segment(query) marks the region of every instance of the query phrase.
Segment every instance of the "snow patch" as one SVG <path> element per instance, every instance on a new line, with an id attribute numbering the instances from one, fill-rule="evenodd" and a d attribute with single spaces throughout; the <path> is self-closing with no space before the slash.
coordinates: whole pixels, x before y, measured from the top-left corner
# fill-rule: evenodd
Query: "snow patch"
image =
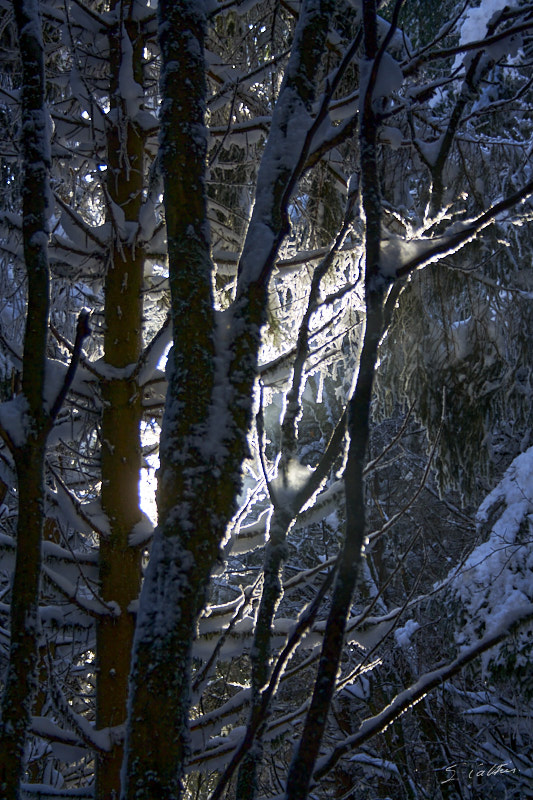
<path id="1" fill-rule="evenodd" d="M 26 442 L 28 430 L 28 418 L 27 420 L 28 404 L 24 394 L 19 394 L 10 400 L 0 403 L 0 426 L 8 435 L 15 446 L 20 448 Z"/>
<path id="2" fill-rule="evenodd" d="M 533 602 L 533 504 L 533 446 L 515 459 L 500 482 L 480 506 L 476 520 L 480 526 L 493 523 L 487 540 L 475 548 L 454 580 L 451 587 L 452 595 L 461 605 L 461 612 L 467 619 L 457 638 L 461 647 L 467 647 L 481 635 L 490 634 L 499 629 L 509 614 Z M 533 627 L 531 623 L 522 628 L 513 647 L 517 667 L 527 668 L 531 654 L 531 634 Z M 485 669 L 491 664 L 502 664 L 502 659 L 500 647 L 483 654 L 483 665 Z"/>
<path id="3" fill-rule="evenodd" d="M 510 0 L 482 0 L 478 7 L 468 9 L 463 16 L 460 31 L 459 46 L 463 45 L 482 40 L 487 36 L 487 29 L 494 16 L 500 12 L 506 7 L 511 8 L 516 6 L 516 1 Z M 496 59 L 502 56 L 509 51 L 509 38 L 493 45 Z M 472 56 L 469 51 L 465 56 L 457 55 L 452 70 L 456 69 L 463 63 L 468 64 Z"/>
<path id="4" fill-rule="evenodd" d="M 401 147 L 403 140 L 403 134 L 399 128 L 384 125 L 380 128 L 379 135 L 380 142 L 388 144 L 393 150 L 397 150 Z"/>
<path id="5" fill-rule="evenodd" d="M 154 526 L 151 520 L 145 512 L 142 512 L 142 517 L 140 521 L 136 523 L 128 537 L 128 543 L 132 546 L 138 546 L 147 543 L 153 536 L 154 530 Z"/>
<path id="6" fill-rule="evenodd" d="M 388 96 L 400 88 L 403 82 L 403 73 L 400 65 L 389 53 L 385 52 L 382 56 L 372 89 L 372 100 L 375 101 Z M 361 102 L 363 104 L 368 90 L 374 64 L 374 60 L 366 59 L 361 59 L 360 64 L 360 94 Z"/>
<path id="7" fill-rule="evenodd" d="M 407 648 L 411 646 L 411 637 L 420 626 L 419 623 L 413 620 L 408 620 L 404 626 L 395 630 L 394 634 L 396 642 L 401 648 Z"/>
<path id="8" fill-rule="evenodd" d="M 311 467 L 300 464 L 296 459 L 291 458 L 288 462 L 278 469 L 278 474 L 276 478 L 270 482 L 277 505 L 284 506 L 292 505 L 297 495 L 306 485 L 313 471 Z"/>
<path id="9" fill-rule="evenodd" d="M 121 45 L 122 47 L 122 55 L 118 79 L 120 96 L 125 100 L 127 113 L 130 118 L 135 118 L 138 114 L 144 98 L 143 88 L 134 80 L 133 59 L 133 49 L 131 41 L 123 24 L 122 29 Z"/>
<path id="10" fill-rule="evenodd" d="M 233 556 L 239 555 L 253 551 L 263 546 L 266 542 L 270 517 L 273 509 L 269 508 L 262 512 L 262 513 L 257 521 L 245 526 L 240 526 L 238 530 L 232 534 L 224 550 L 226 556 L 230 554 Z"/>

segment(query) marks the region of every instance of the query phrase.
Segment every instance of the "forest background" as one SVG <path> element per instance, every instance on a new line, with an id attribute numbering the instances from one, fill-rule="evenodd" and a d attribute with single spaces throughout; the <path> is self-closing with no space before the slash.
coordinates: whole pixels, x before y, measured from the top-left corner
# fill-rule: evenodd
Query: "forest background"
<path id="1" fill-rule="evenodd" d="M 324 798 L 525 798 L 533 796 L 531 651 L 533 639 L 533 443 L 531 439 L 531 257 L 533 4 L 522 0 L 443 1 L 377 0 L 0 0 L 0 259 L 0 665 L 1 669 L 0 798 L 195 798 Z"/>

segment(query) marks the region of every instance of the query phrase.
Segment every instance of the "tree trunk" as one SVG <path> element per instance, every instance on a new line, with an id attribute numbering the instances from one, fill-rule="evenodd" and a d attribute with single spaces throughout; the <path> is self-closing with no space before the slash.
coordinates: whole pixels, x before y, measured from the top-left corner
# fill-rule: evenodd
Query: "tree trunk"
<path id="1" fill-rule="evenodd" d="M 158 497 L 159 522 L 141 596 L 135 639 L 129 706 L 125 768 L 127 779 L 126 798 L 133 800 L 140 792 L 157 800 L 180 798 L 189 743 L 188 728 L 191 654 L 198 618 L 205 602 L 208 582 L 240 490 L 242 464 L 247 455 L 262 327 L 266 321 L 269 280 L 280 245 L 288 231 L 287 206 L 306 159 L 311 137 L 304 126 L 296 132 L 289 130 L 289 122 L 297 111 L 309 114 L 315 88 L 317 59 L 321 56 L 333 3 L 329 0 L 307 0 L 301 9 L 294 49 L 272 121 L 277 133 L 269 138 L 259 173 L 256 200 L 239 266 L 239 277 L 235 302 L 225 313 L 216 312 L 213 307 L 212 276 L 206 209 L 205 175 L 206 133 L 203 117 L 206 90 L 203 45 L 206 32 L 206 8 L 190 0 L 159 2 L 159 27 L 162 64 L 160 161 L 164 180 L 174 345 L 168 358 L 168 393 L 161 440 Z M 300 150 L 289 164 L 285 156 L 288 140 L 294 148 L 294 133 Z"/>
<path id="2" fill-rule="evenodd" d="M 366 314 L 365 329 L 355 389 L 349 404 L 347 427 L 350 440 L 344 476 L 346 491 L 346 529 L 339 560 L 313 694 L 301 737 L 288 773 L 286 793 L 287 800 L 305 800 L 308 795 L 314 767 L 318 756 L 336 683 L 344 641 L 346 627 L 358 574 L 365 533 L 365 509 L 363 472 L 368 441 L 373 380 L 377 362 L 379 342 L 383 333 L 383 306 L 387 284 L 380 272 L 381 204 L 377 165 L 377 122 L 373 108 L 372 95 L 377 66 L 375 61 L 362 106 L 360 125 L 361 191 L 363 209 L 365 216 L 365 292 Z M 370 0 L 364 6 L 365 54 L 368 60 L 375 59 L 377 52 L 376 4 Z"/>
<path id="3" fill-rule="evenodd" d="M 50 415 L 44 404 L 45 371 L 49 308 L 48 227 L 50 150 L 45 94 L 44 60 L 37 0 L 13 3 L 22 65 L 23 245 L 28 285 L 28 299 L 24 344 L 20 431 L 7 433 L 5 438 L 14 458 L 18 483 L 17 553 L 11 599 L 11 633 L 9 659 L 4 686 L 0 732 L 0 796 L 6 800 L 20 798 L 20 783 L 23 776 L 26 735 L 30 724 L 36 685 L 40 635 L 39 604 L 42 535 L 44 520 L 44 489 L 43 470 L 47 435 L 50 428 Z"/>
<path id="4" fill-rule="evenodd" d="M 99 556 L 100 593 L 104 602 L 115 604 L 120 613 L 101 617 L 97 625 L 97 728 L 121 726 L 125 721 L 128 685 L 135 620 L 132 604 L 138 597 L 140 589 L 140 551 L 129 544 L 128 538 L 141 517 L 139 502 L 139 483 L 141 464 L 140 428 L 142 416 L 141 391 L 134 377 L 118 376 L 102 381 L 103 410 L 101 438 L 102 506 L 109 524 L 109 535 L 100 537 Z M 144 261 L 142 249 L 125 240 L 113 216 L 113 210 L 116 206 L 124 212 L 126 224 L 135 225 L 139 216 L 145 179 L 144 138 L 134 127 L 128 115 L 127 102 L 120 94 L 119 75 L 124 54 L 123 37 L 128 36 L 133 50 L 132 61 L 136 83 L 143 86 L 142 65 L 143 40 L 133 23 L 127 20 L 118 23 L 109 36 L 110 98 L 114 121 L 107 126 L 107 191 L 110 204 L 108 215 L 113 231 L 110 259 L 105 281 L 105 308 L 104 360 L 115 376 L 138 361 L 142 348 L 142 292 Z M 96 800 L 109 800 L 119 796 L 123 747 L 119 736 L 111 752 L 100 752 L 97 757 Z M 117 19 L 127 15 L 118 13 L 122 2 L 116 2 Z"/>
<path id="5" fill-rule="evenodd" d="M 188 742 L 191 649 L 198 615 L 202 607 L 210 573 L 225 527 L 225 514 L 217 514 L 218 494 L 209 457 L 203 451 L 208 435 L 206 428 L 214 381 L 214 318 L 205 188 L 206 131 L 203 120 L 206 90 L 203 45 L 206 32 L 206 18 L 203 3 L 163 1 L 159 3 L 160 39 L 162 63 L 161 89 L 163 98 L 161 112 L 160 162 L 164 181 L 174 346 L 168 356 L 168 398 L 161 438 L 158 507 L 159 519 L 140 602 L 131 678 L 125 771 L 126 779 L 125 796 L 170 800 L 180 797 Z"/>

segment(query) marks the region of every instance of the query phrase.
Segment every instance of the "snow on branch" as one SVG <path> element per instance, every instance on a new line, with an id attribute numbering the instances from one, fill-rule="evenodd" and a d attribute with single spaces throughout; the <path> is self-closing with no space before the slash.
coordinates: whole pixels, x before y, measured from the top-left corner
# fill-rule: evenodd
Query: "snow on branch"
<path id="1" fill-rule="evenodd" d="M 27 415 L 29 410 L 27 400 L 23 394 L 19 394 L 10 400 L 0 403 L 0 435 L 4 440 L 10 451 L 13 452 L 15 448 L 23 446 L 26 440 L 28 422 Z"/>
<path id="2" fill-rule="evenodd" d="M 455 602 L 459 602 L 461 615 L 466 621 L 455 637 L 462 647 L 472 646 L 479 637 L 499 628 L 508 613 L 528 602 L 533 602 L 531 575 L 533 567 L 533 530 L 531 519 L 533 512 L 533 447 L 514 459 L 499 483 L 480 506 L 477 516 L 478 529 L 490 526 L 490 537 L 474 549 L 462 567 L 456 570 L 449 591 Z M 512 650 L 512 661 L 509 666 L 503 647 L 484 654 L 483 667 L 485 672 L 497 667 L 511 666 L 514 675 L 521 671 L 529 671 L 531 664 L 531 626 L 528 626 L 517 638 Z"/>
<path id="3" fill-rule="evenodd" d="M 190 726 L 193 750 L 203 750 L 207 736 L 213 736 L 219 734 L 223 727 L 233 724 L 241 717 L 243 710 L 250 701 L 250 689 L 246 688 L 239 691 L 231 698 L 216 710 L 205 713 L 197 719 L 192 720 Z"/>
<path id="4" fill-rule="evenodd" d="M 41 544 L 43 559 L 61 567 L 62 571 L 74 568 L 79 576 L 85 580 L 96 579 L 98 558 L 96 551 L 88 552 L 67 549 L 52 541 L 43 540 Z M 14 561 L 16 546 L 16 538 L 0 532 L 0 564 L 3 569 L 10 570 Z"/>
<path id="5" fill-rule="evenodd" d="M 321 56 L 323 44 L 329 25 L 329 15 L 310 2 L 303 4 L 295 33 L 293 46 L 278 99 L 273 113 L 270 134 L 267 140 L 258 175 L 255 202 L 240 261 L 237 297 L 241 297 L 252 283 L 264 284 L 270 275 L 281 243 L 288 231 L 289 225 L 287 210 L 290 198 L 304 167 L 314 134 L 326 117 L 327 103 L 323 104 L 319 112 L 313 117 L 311 113 L 316 88 L 314 78 L 315 60 Z"/>
<path id="6" fill-rule="evenodd" d="M 460 223 L 455 223 L 447 234 L 433 239 L 416 239 L 411 241 L 401 240 L 389 240 L 384 242 L 384 251 L 383 274 L 389 277 L 401 278 L 409 275 L 415 271 L 455 253 L 467 244 L 475 239 L 482 230 L 494 222 L 499 215 L 510 210 L 533 194 L 533 180 L 527 183 L 520 189 L 497 203 L 476 218 Z"/>
<path id="7" fill-rule="evenodd" d="M 431 691 L 455 675 L 464 667 L 486 651 L 498 644 L 533 618 L 533 603 L 528 603 L 508 611 L 501 618 L 498 626 L 474 645 L 463 650 L 455 660 L 422 676 L 417 682 L 398 694 L 385 709 L 374 716 L 364 720 L 355 734 L 347 737 L 317 762 L 317 766 L 312 779 L 317 782 L 330 772 L 341 757 L 383 731 L 400 717 L 403 713 L 422 699 Z"/>
<path id="8" fill-rule="evenodd" d="M 44 575 L 55 589 L 68 600 L 84 612 L 94 617 L 107 616 L 117 616 L 121 613 L 116 603 L 106 603 L 98 597 L 93 591 L 93 597 L 87 597 L 88 591 L 85 585 L 80 592 L 80 587 L 66 578 L 63 574 L 44 565 L 42 569 Z"/>
<path id="9" fill-rule="evenodd" d="M 63 230 L 72 244 L 81 251 L 94 251 L 94 244 L 99 248 L 105 248 L 108 243 L 109 235 L 111 231 L 111 224 L 108 222 L 98 226 L 93 226 L 85 222 L 81 215 L 73 209 L 56 194 L 55 200 L 61 208 L 63 212 L 61 216 L 61 226 Z"/>
<path id="10" fill-rule="evenodd" d="M 48 489 L 47 498 L 52 507 L 52 515 L 72 526 L 74 530 L 88 534 L 95 532 L 103 536 L 108 536 L 110 531 L 109 521 L 102 509 L 100 501 L 96 500 L 88 503 L 83 503 L 70 491 L 57 472 L 49 466 L 56 483 L 56 490 Z"/>
<path id="11" fill-rule="evenodd" d="M 110 752 L 116 742 L 123 738 L 123 727 L 96 729 L 88 719 L 79 713 L 75 712 L 64 693 L 51 675 L 50 682 L 51 696 L 53 704 L 74 733 L 78 735 L 82 741 L 92 749 L 101 752 Z M 46 728 L 51 732 L 56 732 L 56 726 L 52 726 L 41 717 L 37 723 L 43 734 Z"/>

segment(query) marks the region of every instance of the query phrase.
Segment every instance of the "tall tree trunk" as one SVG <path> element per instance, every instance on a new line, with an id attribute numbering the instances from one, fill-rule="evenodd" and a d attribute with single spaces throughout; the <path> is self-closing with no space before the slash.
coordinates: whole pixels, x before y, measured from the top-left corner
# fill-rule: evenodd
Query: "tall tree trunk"
<path id="1" fill-rule="evenodd" d="M 307 798 L 314 768 L 326 726 L 328 714 L 335 689 L 347 622 L 357 579 L 365 532 L 365 512 L 363 472 L 368 441 L 373 379 L 377 363 L 379 342 L 383 333 L 383 307 L 387 285 L 380 271 L 381 203 L 377 164 L 377 120 L 374 112 L 372 96 L 379 63 L 375 60 L 378 51 L 377 34 L 376 3 L 372 0 L 364 3 L 363 13 L 365 52 L 371 72 L 362 107 L 360 126 L 361 192 L 363 209 L 365 216 L 365 292 L 366 314 L 365 329 L 355 389 L 348 408 L 347 428 L 350 439 L 344 477 L 346 489 L 346 528 L 338 565 L 313 694 L 301 737 L 288 773 L 286 793 L 287 800 L 303 800 Z"/>
<path id="2" fill-rule="evenodd" d="M 43 46 L 37 0 L 13 3 L 18 32 L 22 71 L 22 78 L 23 228 L 23 246 L 28 285 L 27 314 L 24 340 L 22 394 L 20 398 L 20 431 L 5 431 L 5 438 L 14 458 L 18 483 L 17 553 L 11 599 L 11 633 L 9 659 L 4 686 L 0 732 L 0 798 L 15 800 L 20 797 L 20 782 L 23 776 L 26 735 L 31 719 L 33 697 L 35 693 L 40 634 L 39 605 L 42 536 L 44 520 L 44 488 L 43 469 L 50 415 L 44 404 L 44 391 L 49 309 L 48 229 L 50 149 L 48 116 L 45 105 L 45 83 Z"/>
<path id="3" fill-rule="evenodd" d="M 140 795 L 163 800 L 179 799 L 189 746 L 190 673 L 192 646 L 211 574 L 242 484 L 242 464 L 247 455 L 262 327 L 266 321 L 269 280 L 280 245 L 288 231 L 287 206 L 305 162 L 311 138 L 304 125 L 295 132 L 288 126 L 295 113 L 310 113 L 315 87 L 317 58 L 321 57 L 333 0 L 305 0 L 295 36 L 295 45 L 271 124 L 276 130 L 267 144 L 259 173 L 256 200 L 239 266 L 239 276 L 235 303 L 224 313 L 214 311 L 205 183 L 206 131 L 203 118 L 206 92 L 204 53 L 206 5 L 188 0 L 165 0 L 159 3 L 159 29 L 162 64 L 160 160 L 164 181 L 174 346 L 168 358 L 168 393 L 161 440 L 158 491 L 159 522 L 142 591 L 135 637 L 129 702 L 125 768 L 127 784 L 125 796 L 130 800 Z M 288 161 L 285 157 L 289 140 L 293 151 L 296 137 L 297 154 Z"/>
<path id="4" fill-rule="evenodd" d="M 196 624 L 226 522 L 224 515 L 216 516 L 217 492 L 212 479 L 212 464 L 207 453 L 207 422 L 214 384 L 214 319 L 209 235 L 206 217 L 205 166 L 207 139 L 204 118 L 206 85 L 203 47 L 207 25 L 204 4 L 187 1 L 162 0 L 158 6 L 161 55 L 161 115 L 160 160 L 164 184 L 174 346 L 169 355 L 167 369 L 169 386 L 161 439 L 158 496 L 159 522 L 143 587 L 137 623 L 130 692 L 125 769 L 126 781 L 125 796 L 170 800 L 180 797 L 187 751 L 191 653 Z"/>
<path id="5" fill-rule="evenodd" d="M 132 124 L 125 99 L 121 96 L 119 74 L 130 42 L 132 50 L 133 79 L 143 86 L 142 65 L 143 40 L 135 25 L 128 20 L 122 2 L 115 2 L 117 24 L 109 36 L 110 100 L 113 121 L 107 127 L 107 171 L 108 219 L 114 232 L 105 284 L 105 315 L 104 354 L 105 364 L 112 368 L 110 377 L 102 382 L 103 405 L 101 462 L 102 476 L 102 506 L 109 524 L 109 536 L 101 536 L 99 552 L 99 573 L 101 597 L 105 602 L 114 603 L 118 613 L 100 618 L 97 625 L 97 728 L 120 726 L 125 722 L 129 673 L 135 621 L 132 606 L 140 591 L 140 548 L 130 546 L 128 539 L 141 515 L 139 504 L 139 481 L 141 465 L 140 425 L 142 416 L 141 391 L 134 377 L 119 373 L 138 361 L 142 347 L 142 291 L 144 260 L 142 249 L 127 241 L 115 217 L 117 207 L 124 214 L 126 227 L 138 222 L 145 177 L 143 135 Z M 110 800 L 119 796 L 123 747 L 118 736 L 112 751 L 97 754 L 96 800 Z"/>

